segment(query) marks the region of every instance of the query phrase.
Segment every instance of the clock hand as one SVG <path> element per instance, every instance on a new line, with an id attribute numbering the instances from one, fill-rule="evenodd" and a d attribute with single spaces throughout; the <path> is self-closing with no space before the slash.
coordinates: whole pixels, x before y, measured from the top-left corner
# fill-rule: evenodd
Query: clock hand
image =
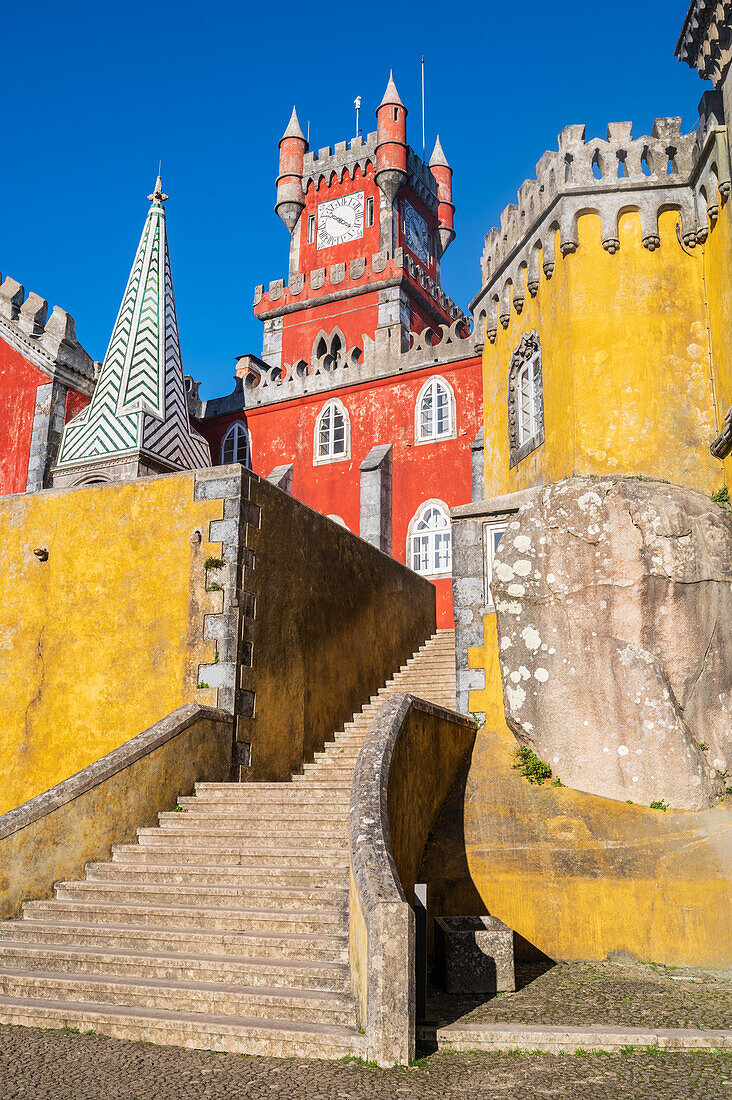
<path id="1" fill-rule="evenodd" d="M 336 215 L 331 213 L 328 217 L 349 229 L 351 228 L 350 223 L 341 218 Z"/>

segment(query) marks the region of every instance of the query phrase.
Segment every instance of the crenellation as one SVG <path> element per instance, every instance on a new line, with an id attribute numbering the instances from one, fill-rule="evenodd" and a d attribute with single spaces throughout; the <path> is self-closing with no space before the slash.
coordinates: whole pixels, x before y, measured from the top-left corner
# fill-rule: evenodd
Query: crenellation
<path id="1" fill-rule="evenodd" d="M 508 204 L 501 213 L 499 225 L 486 233 L 481 265 L 483 288 L 470 307 L 487 327 L 487 338 L 494 341 L 499 321 L 506 328 L 512 307 L 520 314 L 524 303 L 524 287 L 533 298 L 538 292 L 541 281 L 539 254 L 545 279 L 553 277 L 556 243 L 565 258 L 578 250 L 578 219 L 589 212 L 600 216 L 603 248 L 612 256 L 620 249 L 618 222 L 622 214 L 629 210 L 639 213 L 643 247 L 652 252 L 660 247 L 658 221 L 661 211 L 672 209 L 679 212 L 683 245 L 691 248 L 704 241 L 729 190 L 729 159 L 726 155 L 726 131 L 720 123 L 722 105 L 711 94 L 701 103 L 702 123 L 697 132 L 681 133 L 681 117 L 657 117 L 650 133 L 633 139 L 631 121 L 609 123 L 605 138 L 587 139 L 584 125 L 567 125 L 558 136 L 557 149 L 545 152 L 537 164 L 537 179 L 525 180 L 518 192 L 518 202 Z"/>
<path id="2" fill-rule="evenodd" d="M 274 365 L 245 356 L 237 369 L 243 378 L 246 408 L 256 407 L 400 373 L 423 369 L 427 366 L 460 361 L 478 356 L 478 333 L 473 331 L 469 320 L 460 313 L 451 323 L 425 329 L 420 333 L 410 333 L 411 345 L 404 351 L 400 324 L 378 330 L 374 341 L 365 335 L 363 348 L 353 347 L 334 356 L 329 353 L 312 359 L 309 365 L 301 360 L 294 364 Z"/>
<path id="3" fill-rule="evenodd" d="M 8 275 L 0 286 L 0 336 L 51 378 L 58 377 L 62 383 L 88 395 L 92 393 L 96 377 L 96 364 L 77 341 L 74 318 L 56 305 L 48 319 L 48 302 L 35 292 L 31 292 L 26 296 L 24 287 Z"/>

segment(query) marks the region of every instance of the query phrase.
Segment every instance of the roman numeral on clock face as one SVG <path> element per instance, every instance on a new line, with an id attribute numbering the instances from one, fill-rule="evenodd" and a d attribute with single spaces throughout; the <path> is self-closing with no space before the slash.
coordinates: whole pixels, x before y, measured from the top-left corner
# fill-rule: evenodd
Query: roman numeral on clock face
<path id="1" fill-rule="evenodd" d="M 356 193 L 325 201 L 318 205 L 317 222 L 317 248 L 329 247 L 361 238 L 363 234 L 364 218 L 364 192 L 360 191 Z"/>

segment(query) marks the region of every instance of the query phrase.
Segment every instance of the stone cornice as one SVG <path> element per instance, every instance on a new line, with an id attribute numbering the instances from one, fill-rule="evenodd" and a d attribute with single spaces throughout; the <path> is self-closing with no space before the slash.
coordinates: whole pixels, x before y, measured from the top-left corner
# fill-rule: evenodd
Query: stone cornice
<path id="1" fill-rule="evenodd" d="M 518 203 L 504 209 L 500 227 L 488 231 L 482 263 L 483 288 L 471 303 L 478 331 L 485 325 L 488 339 L 494 341 L 499 321 L 506 328 L 512 309 L 521 314 L 526 292 L 534 298 L 542 280 L 553 277 L 557 232 L 561 254 L 567 256 L 579 248 L 578 219 L 589 212 L 600 217 L 602 246 L 612 255 L 620 249 L 618 222 L 622 213 L 629 210 L 639 213 L 643 246 L 652 252 L 660 246 L 658 221 L 661 210 L 678 210 L 682 240 L 688 248 L 704 242 L 730 189 L 729 158 L 718 93 L 709 92 L 702 98 L 700 130 L 681 135 L 679 119 L 656 119 L 651 137 L 631 138 L 631 123 L 610 124 L 606 140 L 584 141 L 584 127 L 567 127 L 559 136 L 559 150 L 545 153 L 537 166 L 537 179 L 526 181 L 518 192 Z"/>
<path id="2" fill-rule="evenodd" d="M 702 78 L 712 81 L 715 87 L 719 86 L 732 58 L 732 0 L 692 0 L 675 51 L 676 58 L 698 71 Z"/>

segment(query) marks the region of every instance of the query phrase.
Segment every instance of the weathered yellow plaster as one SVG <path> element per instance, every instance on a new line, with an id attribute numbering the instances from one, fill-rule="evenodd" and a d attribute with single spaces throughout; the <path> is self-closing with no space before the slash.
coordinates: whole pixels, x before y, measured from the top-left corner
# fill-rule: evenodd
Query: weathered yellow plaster
<path id="1" fill-rule="evenodd" d="M 3 610 L 0 638 L 0 766 L 4 779 L 0 797 L 0 813 L 12 808 L 70 776 L 133 737 L 186 702 L 216 705 L 215 692 L 196 689 L 198 663 L 214 660 L 214 642 L 203 642 L 202 613 L 219 611 L 221 593 L 204 594 L 204 560 L 221 553 L 221 545 L 208 543 L 208 521 L 222 518 L 222 500 L 194 502 L 194 474 L 181 474 L 117 484 L 0 498 L 0 604 Z M 43 563 L 33 555 L 36 548 L 48 549 L 49 559 Z M 200 531 L 202 542 L 191 543 L 193 531 Z"/>
<path id="2" fill-rule="evenodd" d="M 716 246 L 727 226 L 726 207 L 706 247 L 715 254 L 706 262 L 704 248 L 684 249 L 676 238 L 677 212 L 665 211 L 659 217 L 660 248 L 652 253 L 642 246 L 639 214 L 630 210 L 619 217 L 620 250 L 613 256 L 602 248 L 600 218 L 592 213 L 578 218 L 578 251 L 563 258 L 556 238 L 556 266 L 551 280 L 542 279 L 535 299 L 524 286 L 525 303 L 521 315 L 512 309 L 506 330 L 499 324 L 495 344 L 486 343 L 484 352 L 485 498 L 576 475 L 637 474 L 662 478 L 708 492 L 722 484 L 722 465 L 709 454 L 709 444 L 721 428 L 716 405 L 726 403 L 722 394 L 730 374 L 728 366 L 720 367 L 719 398 L 716 402 L 711 380 L 704 266 L 711 266 L 719 341 L 729 341 L 728 299 L 729 253 Z M 510 359 L 523 334 L 538 330 L 542 348 L 545 442 L 512 470 L 508 468 L 507 382 Z"/>

